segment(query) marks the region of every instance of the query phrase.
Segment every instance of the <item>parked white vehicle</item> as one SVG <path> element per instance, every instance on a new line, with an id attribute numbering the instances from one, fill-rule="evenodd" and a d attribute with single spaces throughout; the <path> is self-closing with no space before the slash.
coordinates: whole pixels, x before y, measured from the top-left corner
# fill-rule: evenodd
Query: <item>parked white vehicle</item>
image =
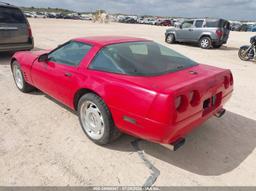
<path id="1" fill-rule="evenodd" d="M 143 24 L 147 24 L 154 25 L 156 24 L 157 20 L 153 18 L 146 18 L 143 20 Z"/>
<path id="2" fill-rule="evenodd" d="M 47 18 L 47 17 L 44 13 L 38 12 L 35 14 L 34 13 L 34 18 Z"/>
<path id="3" fill-rule="evenodd" d="M 138 20 L 137 18 L 137 22 L 140 24 L 144 24 L 144 19 L 143 18 L 139 18 Z"/>

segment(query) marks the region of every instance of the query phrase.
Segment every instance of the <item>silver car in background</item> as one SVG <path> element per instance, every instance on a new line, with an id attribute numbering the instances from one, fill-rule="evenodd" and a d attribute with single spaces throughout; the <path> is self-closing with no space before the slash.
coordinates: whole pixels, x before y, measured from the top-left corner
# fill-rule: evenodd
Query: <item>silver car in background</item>
<path id="1" fill-rule="evenodd" d="M 184 42 L 198 43 L 201 48 L 207 49 L 212 47 L 214 48 L 218 48 L 227 43 L 229 37 L 230 29 L 230 24 L 227 20 L 221 19 L 193 19 L 191 20 L 187 20 L 183 21 L 180 25 L 174 28 L 168 29 L 166 31 L 165 36 L 165 40 L 167 43 Z"/>
<path id="2" fill-rule="evenodd" d="M 29 50 L 33 49 L 34 45 L 33 37 L 29 23 L 22 11 L 18 8 L 9 4 L 0 2 L 0 52 L 13 51 L 25 50 Z"/>

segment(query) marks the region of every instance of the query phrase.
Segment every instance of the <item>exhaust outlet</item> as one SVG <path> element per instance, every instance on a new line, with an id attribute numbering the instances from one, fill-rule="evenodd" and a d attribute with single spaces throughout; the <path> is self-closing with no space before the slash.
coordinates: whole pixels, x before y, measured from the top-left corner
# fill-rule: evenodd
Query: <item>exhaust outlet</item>
<path id="1" fill-rule="evenodd" d="M 185 144 L 185 139 L 184 138 L 180 138 L 174 142 L 170 144 L 161 144 L 162 146 L 172 151 L 175 151 Z"/>
<path id="2" fill-rule="evenodd" d="M 223 109 L 220 109 L 217 113 L 213 114 L 216 116 L 214 117 L 220 118 L 225 114 L 226 110 L 222 108 Z"/>

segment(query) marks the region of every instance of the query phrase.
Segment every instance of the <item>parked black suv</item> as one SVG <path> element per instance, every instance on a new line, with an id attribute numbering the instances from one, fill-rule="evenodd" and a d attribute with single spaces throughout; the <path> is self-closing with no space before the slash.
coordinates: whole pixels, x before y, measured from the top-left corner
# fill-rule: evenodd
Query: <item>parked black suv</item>
<path id="1" fill-rule="evenodd" d="M 30 26 L 28 21 L 23 13 L 19 8 L 14 6 L 7 3 L 1 3 L 0 1 L 0 52 L 11 51 L 25 50 L 29 50 L 33 49 L 34 45 L 33 38 Z"/>

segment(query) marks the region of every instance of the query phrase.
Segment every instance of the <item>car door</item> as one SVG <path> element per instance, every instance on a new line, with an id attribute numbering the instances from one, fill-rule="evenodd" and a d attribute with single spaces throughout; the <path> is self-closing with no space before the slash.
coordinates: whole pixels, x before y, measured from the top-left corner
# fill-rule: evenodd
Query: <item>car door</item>
<path id="1" fill-rule="evenodd" d="M 48 54 L 48 60 L 43 62 L 35 61 L 32 67 L 31 74 L 32 79 L 35 86 L 39 89 L 58 100 L 67 105 L 71 105 L 70 101 L 73 95 L 77 88 L 79 80 L 80 75 L 79 74 L 79 65 L 84 58 L 85 60 L 87 54 L 91 48 L 91 45 L 86 44 L 81 42 L 71 41 L 66 43 Z"/>
<path id="2" fill-rule="evenodd" d="M 204 20 L 200 19 L 202 20 L 195 20 L 194 22 L 194 26 L 190 31 L 190 35 L 191 41 L 195 42 L 199 40 L 201 36 L 204 23 L 205 23 Z"/>
<path id="3" fill-rule="evenodd" d="M 224 42 L 228 42 L 227 41 L 229 37 L 230 31 L 230 22 L 229 22 L 225 20 L 221 20 L 220 23 L 221 21 L 221 28 L 223 31 L 223 36 L 221 40 Z"/>
<path id="4" fill-rule="evenodd" d="M 190 34 L 191 36 L 191 31 L 192 31 L 194 27 L 193 25 L 194 21 L 192 20 L 190 21 L 185 21 L 181 24 L 180 29 L 179 28 L 176 32 L 176 40 L 184 42 L 190 41 L 191 38 Z"/>
<path id="5" fill-rule="evenodd" d="M 0 44 L 20 43 L 24 43 L 28 42 L 29 38 L 28 24 L 27 20 L 22 12 L 17 8 L 10 7 L 4 6 L 0 6 Z"/>

